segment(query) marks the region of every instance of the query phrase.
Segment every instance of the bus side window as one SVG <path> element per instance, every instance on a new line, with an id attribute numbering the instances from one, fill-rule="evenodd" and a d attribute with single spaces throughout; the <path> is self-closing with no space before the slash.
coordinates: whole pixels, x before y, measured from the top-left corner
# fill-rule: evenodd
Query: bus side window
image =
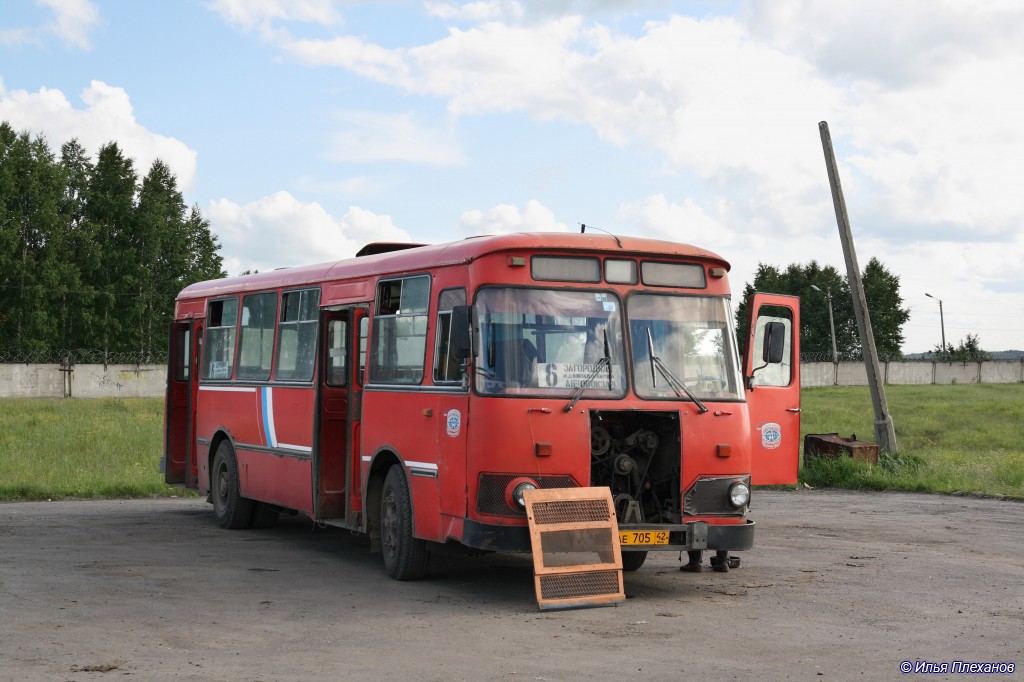
<path id="1" fill-rule="evenodd" d="M 327 333 L 327 384 L 331 386 L 346 386 L 346 359 L 347 355 L 346 332 L 347 326 L 345 320 L 335 319 L 329 321 Z"/>
<path id="2" fill-rule="evenodd" d="M 359 361 L 358 372 L 359 384 L 363 385 L 365 382 L 366 358 L 367 354 L 367 339 L 369 324 L 369 318 L 364 316 L 359 320 Z"/>
<path id="3" fill-rule="evenodd" d="M 189 328 L 176 328 L 175 333 L 177 337 L 175 345 L 177 351 L 174 360 L 174 381 L 187 381 L 190 377 L 191 339 L 191 334 Z"/>
<path id="4" fill-rule="evenodd" d="M 266 381 L 270 377 L 274 338 L 274 328 L 278 295 L 274 292 L 247 295 L 243 299 L 241 333 L 239 341 L 237 379 L 244 380 Z"/>
<path id="5" fill-rule="evenodd" d="M 311 381 L 315 367 L 316 341 L 318 323 L 320 289 L 315 289 L 286 292 L 283 296 L 278 334 L 275 379 L 285 381 Z"/>
<path id="6" fill-rule="evenodd" d="M 764 345 L 765 331 L 769 323 L 774 322 L 780 324 L 785 331 L 783 338 L 785 342 L 782 363 L 771 363 L 765 358 L 764 364 L 754 375 L 754 385 L 780 387 L 788 386 L 792 381 L 792 349 L 789 341 L 792 324 L 792 314 L 789 309 L 778 306 L 763 306 L 758 312 L 755 330 L 754 348 L 759 358 L 761 354 L 761 350 Z"/>
<path id="7" fill-rule="evenodd" d="M 451 354 L 451 328 L 452 310 L 455 306 L 466 305 L 466 293 L 464 288 L 442 290 L 438 297 L 438 309 L 436 331 L 434 365 L 434 383 L 456 383 L 461 382 L 460 361 Z"/>
<path id="8" fill-rule="evenodd" d="M 228 298 L 209 302 L 206 338 L 204 345 L 202 379 L 230 379 L 232 372 L 238 310 L 238 298 Z"/>
<path id="9" fill-rule="evenodd" d="M 420 384 L 424 376 L 430 280 L 428 275 L 418 275 L 379 282 L 377 292 L 377 313 L 374 318 L 374 344 L 370 357 L 369 379 L 370 383 L 411 384 Z"/>

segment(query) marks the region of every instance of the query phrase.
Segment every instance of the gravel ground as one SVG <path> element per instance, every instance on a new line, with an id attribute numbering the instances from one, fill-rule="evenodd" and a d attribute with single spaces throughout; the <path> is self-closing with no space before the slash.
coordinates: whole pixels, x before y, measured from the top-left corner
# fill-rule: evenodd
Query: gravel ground
<path id="1" fill-rule="evenodd" d="M 995 679 L 1024 679 L 1024 503 L 918 494 L 755 490 L 753 517 L 759 524 L 754 550 L 742 554 L 742 566 L 728 573 L 680 573 L 678 553 L 654 553 L 640 571 L 626 575 L 627 602 L 611 607 L 540 613 L 534 599 L 531 561 L 527 555 L 468 556 L 446 547 L 434 553 L 426 580 L 404 584 L 387 579 L 364 538 L 292 517 L 270 530 L 223 531 L 216 526 L 210 506 L 197 498 L 0 504 L 0 680 L 311 680 L 315 679 L 396 680 L 589 680 L 645 679 L 870 680 L 920 677 L 901 674 L 900 665 L 950 664 L 950 672 L 927 679 L 962 679 L 953 662 L 1014 663 L 1015 672 Z"/>

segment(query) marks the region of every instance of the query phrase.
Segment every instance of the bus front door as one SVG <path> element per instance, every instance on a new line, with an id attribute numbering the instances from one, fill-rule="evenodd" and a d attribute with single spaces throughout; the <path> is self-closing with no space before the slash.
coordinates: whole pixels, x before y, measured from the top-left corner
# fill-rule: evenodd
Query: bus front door
<path id="1" fill-rule="evenodd" d="M 164 453 L 160 463 L 167 483 L 195 488 L 197 483 L 197 471 L 195 457 L 195 413 L 197 384 L 195 378 L 198 354 L 196 340 L 201 338 L 201 325 L 199 321 L 188 320 L 171 324 L 169 348 L 170 353 L 165 403 Z"/>
<path id="2" fill-rule="evenodd" d="M 365 308 L 348 308 L 324 311 L 321 327 L 320 347 L 322 356 L 320 362 L 318 431 L 313 464 L 314 490 L 314 518 L 343 520 L 346 527 L 356 527 L 361 506 L 359 495 L 359 474 L 358 429 L 360 420 L 361 388 L 359 374 L 360 322 L 366 313 Z"/>
<path id="3" fill-rule="evenodd" d="M 793 484 L 797 483 L 800 433 L 799 298 L 791 296 L 755 293 L 748 303 L 749 316 L 744 375 L 747 379 L 747 396 L 751 425 L 751 481 L 753 485 Z"/>

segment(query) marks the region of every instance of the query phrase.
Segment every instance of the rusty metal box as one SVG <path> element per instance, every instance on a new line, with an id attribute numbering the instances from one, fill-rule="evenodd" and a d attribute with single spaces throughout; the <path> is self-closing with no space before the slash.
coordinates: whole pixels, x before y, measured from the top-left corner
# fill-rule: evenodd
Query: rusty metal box
<path id="1" fill-rule="evenodd" d="M 804 441 L 804 454 L 805 460 L 814 457 L 823 457 L 834 458 L 843 456 L 876 464 L 878 464 L 879 446 L 874 443 L 856 440 L 855 435 L 850 438 L 841 437 L 836 433 L 830 434 L 806 434 Z"/>

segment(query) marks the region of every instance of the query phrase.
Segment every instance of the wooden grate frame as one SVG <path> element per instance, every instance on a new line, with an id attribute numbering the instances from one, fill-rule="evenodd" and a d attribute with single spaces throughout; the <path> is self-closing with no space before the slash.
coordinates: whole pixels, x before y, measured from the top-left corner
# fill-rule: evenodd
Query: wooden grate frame
<path id="1" fill-rule="evenodd" d="M 541 610 L 611 605 L 625 600 L 621 553 L 617 521 L 610 490 L 606 487 L 587 488 L 559 488 L 527 490 L 523 494 L 530 531 L 537 601 Z"/>

